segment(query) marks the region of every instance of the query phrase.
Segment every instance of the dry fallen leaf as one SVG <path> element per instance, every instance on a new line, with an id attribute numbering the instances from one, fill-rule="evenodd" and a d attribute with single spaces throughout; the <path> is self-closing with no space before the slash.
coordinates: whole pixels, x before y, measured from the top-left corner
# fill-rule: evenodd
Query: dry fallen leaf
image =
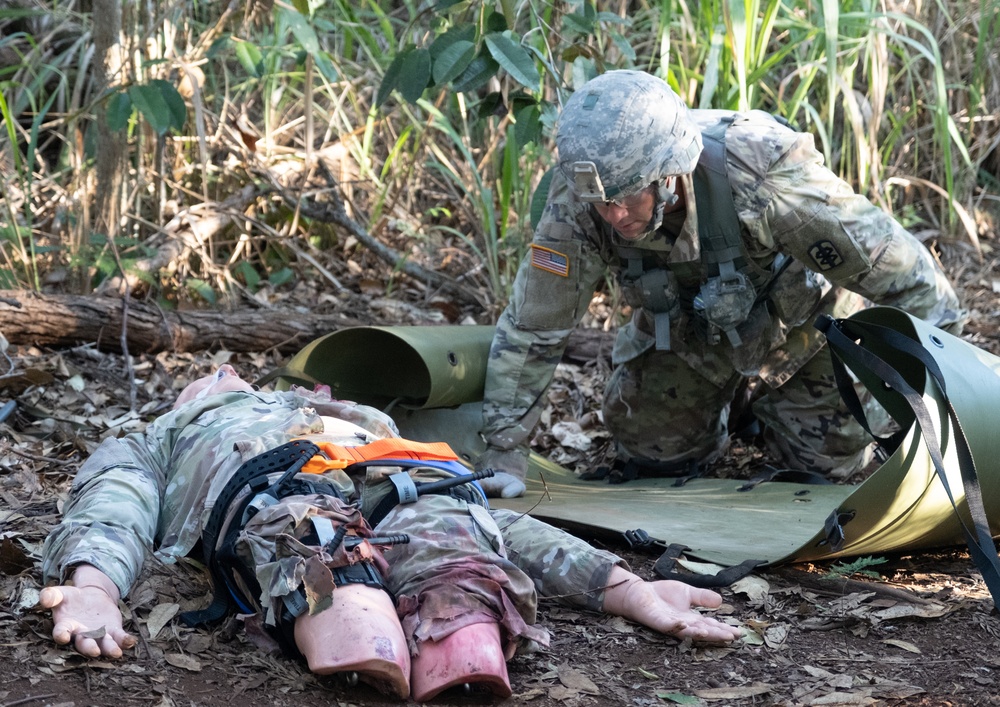
<path id="1" fill-rule="evenodd" d="M 564 665 L 559 667 L 558 672 L 558 678 L 561 684 L 568 688 L 584 694 L 599 695 L 600 691 L 594 682 L 582 672 L 576 669 Z"/>
<path id="2" fill-rule="evenodd" d="M 765 632 L 763 637 L 765 643 L 768 647 L 773 649 L 781 647 L 787 640 L 789 632 L 789 626 L 786 624 L 777 624 L 769 627 Z"/>
<path id="3" fill-rule="evenodd" d="M 578 423 L 571 421 L 561 421 L 552 426 L 551 431 L 553 436 L 562 446 L 583 451 L 588 451 L 592 443 L 591 439 L 582 430 Z"/>
<path id="4" fill-rule="evenodd" d="M 770 586 L 767 581 L 759 577 L 750 575 L 740 579 L 731 586 L 732 591 L 747 595 L 750 600 L 755 603 L 761 603 L 768 594 L 770 590 Z"/>
<path id="5" fill-rule="evenodd" d="M 174 603 L 161 603 L 154 607 L 146 619 L 146 624 L 149 635 L 149 640 L 155 640 L 157 636 L 164 626 L 178 613 L 180 608 L 178 604 Z"/>
<path id="6" fill-rule="evenodd" d="M 920 654 L 923 652 L 916 646 L 909 642 L 898 639 L 884 639 L 881 643 L 894 646 L 913 653 Z"/>
<path id="7" fill-rule="evenodd" d="M 743 699 L 770 693 L 773 689 L 773 686 L 762 683 L 754 683 L 748 686 L 699 689 L 693 691 L 694 695 L 706 700 L 726 700 Z"/>
<path id="8" fill-rule="evenodd" d="M 184 654 L 174 653 L 164 654 L 164 659 L 170 664 L 176 667 L 184 669 L 193 672 L 199 672 L 202 668 L 201 662 L 196 658 Z"/>

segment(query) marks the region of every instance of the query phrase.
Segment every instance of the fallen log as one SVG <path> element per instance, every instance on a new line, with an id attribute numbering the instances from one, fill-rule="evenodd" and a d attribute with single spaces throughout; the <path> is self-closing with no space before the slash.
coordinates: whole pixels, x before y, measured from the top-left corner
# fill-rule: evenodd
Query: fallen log
<path id="1" fill-rule="evenodd" d="M 304 313 L 291 309 L 199 310 L 168 311 L 148 302 L 122 299 L 116 296 L 89 296 L 44 294 L 20 290 L 0 290 L 0 331 L 10 344 L 62 348 L 87 344 L 96 345 L 99 350 L 122 353 L 122 323 L 125 316 L 127 323 L 125 342 L 129 353 L 190 352 L 223 349 L 235 352 L 261 352 L 273 350 L 285 355 L 293 355 L 312 340 L 336 330 L 366 323 L 341 314 Z M 577 330 L 570 339 L 565 358 L 579 363 L 610 357 L 611 335 L 597 330 Z"/>
<path id="2" fill-rule="evenodd" d="M 272 350 L 292 355 L 313 339 L 340 328 L 359 325 L 360 321 L 338 314 L 305 314 L 285 309 L 251 309 L 232 311 L 202 310 L 168 311 L 150 303 L 111 296 L 85 296 L 41 294 L 28 291 L 0 291 L 0 331 L 11 344 L 61 348 L 91 343 L 104 351 L 121 353 L 122 317 L 128 317 L 126 344 L 130 353 L 189 352 L 222 349 L 238 352 L 260 352 Z"/>

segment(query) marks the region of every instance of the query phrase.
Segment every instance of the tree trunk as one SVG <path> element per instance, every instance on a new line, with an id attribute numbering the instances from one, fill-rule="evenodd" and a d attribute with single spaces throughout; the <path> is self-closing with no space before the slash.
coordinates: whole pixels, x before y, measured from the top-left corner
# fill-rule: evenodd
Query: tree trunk
<path id="1" fill-rule="evenodd" d="M 121 352 L 122 317 L 126 309 L 128 318 L 127 345 L 130 353 L 193 352 L 219 348 L 235 352 L 261 352 L 273 349 L 284 355 L 293 355 L 314 339 L 342 328 L 366 324 L 340 314 L 305 314 L 289 309 L 265 309 L 224 312 L 202 310 L 166 311 L 148 303 L 114 297 L 94 296 L 47 295 L 26 291 L 0 291 L 0 331 L 11 344 L 59 347 L 94 344 L 103 351 Z M 566 355 L 567 359 L 584 362 L 610 357 L 611 335 L 595 330 L 576 330 L 571 338 Z"/>
<path id="2" fill-rule="evenodd" d="M 96 209 L 94 231 L 103 235 L 113 242 L 119 234 L 121 211 L 121 191 L 125 169 L 125 133 L 118 134 L 110 130 L 104 105 L 100 103 L 96 108 L 97 141 L 96 164 Z M 122 19 L 120 0 L 94 0 L 92 13 L 93 23 L 93 35 L 96 58 L 96 82 L 99 88 L 98 94 L 102 94 L 114 85 L 121 83 L 123 66 L 121 41 Z"/>

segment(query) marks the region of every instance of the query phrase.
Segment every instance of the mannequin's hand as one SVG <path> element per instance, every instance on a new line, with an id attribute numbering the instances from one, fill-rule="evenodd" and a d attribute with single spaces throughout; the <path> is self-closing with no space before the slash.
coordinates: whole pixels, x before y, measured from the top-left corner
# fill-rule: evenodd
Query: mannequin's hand
<path id="1" fill-rule="evenodd" d="M 79 567 L 74 574 L 73 585 L 63 585 L 44 588 L 40 593 L 39 606 L 51 610 L 54 624 L 52 633 L 53 639 L 57 644 L 66 645 L 71 643 L 76 651 L 87 657 L 121 658 L 123 650 L 135 646 L 136 638 L 124 631 L 122 615 L 118 606 L 118 590 L 107 576 L 90 566 L 82 574 Z"/>

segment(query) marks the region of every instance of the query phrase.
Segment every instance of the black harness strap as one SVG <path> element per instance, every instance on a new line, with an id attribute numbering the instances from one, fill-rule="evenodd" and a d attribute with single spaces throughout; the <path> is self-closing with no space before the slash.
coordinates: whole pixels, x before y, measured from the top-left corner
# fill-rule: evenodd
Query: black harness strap
<path id="1" fill-rule="evenodd" d="M 245 583 L 249 578 L 239 567 L 231 548 L 242 525 L 242 515 L 252 500 L 260 493 L 270 489 L 276 499 L 289 494 L 289 481 L 319 449 L 315 444 L 304 440 L 294 440 L 246 461 L 228 481 L 216 500 L 202 534 L 203 557 L 212 579 L 214 595 L 212 603 L 205 609 L 181 613 L 180 618 L 185 625 L 194 626 L 214 622 L 223 617 L 242 592 L 227 575 L 225 568 L 236 569 Z M 222 527 L 236 497 L 248 486 L 249 491 L 234 514 L 223 542 L 219 542 Z M 269 474 L 285 472 L 277 482 L 270 484 Z M 322 490 L 339 496 L 332 484 L 323 484 L 330 487 Z M 240 610 L 250 613 L 253 608 L 240 605 Z M 250 586 L 257 585 L 255 578 Z M 228 547 L 228 552 L 219 552 Z"/>

